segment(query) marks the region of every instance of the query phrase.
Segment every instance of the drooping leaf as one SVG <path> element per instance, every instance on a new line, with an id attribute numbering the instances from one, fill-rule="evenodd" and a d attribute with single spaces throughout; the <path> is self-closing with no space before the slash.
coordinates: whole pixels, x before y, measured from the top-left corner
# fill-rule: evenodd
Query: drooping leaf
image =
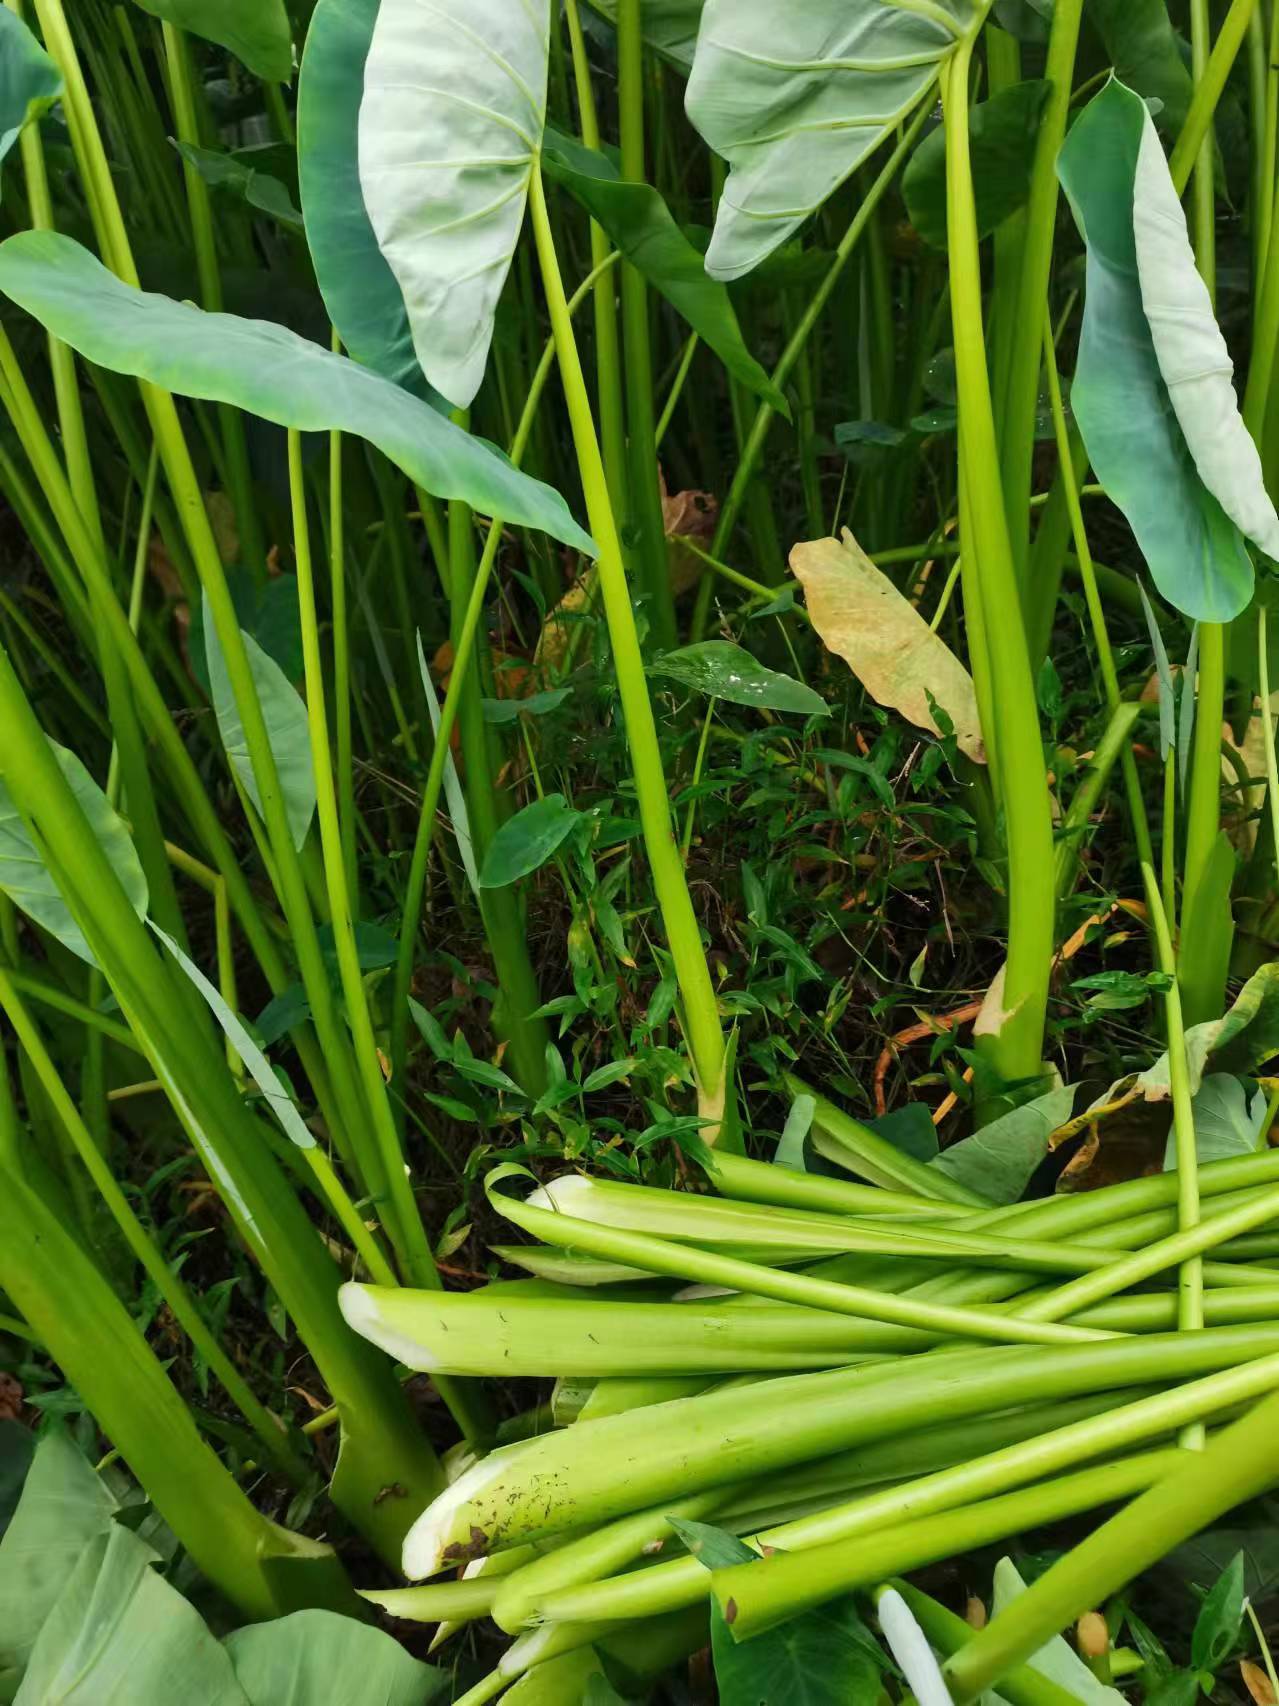
<path id="1" fill-rule="evenodd" d="M 829 539 L 797 544 L 791 551 L 790 566 L 803 587 L 811 623 L 827 648 L 843 658 L 876 702 L 894 708 L 916 726 L 940 733 L 929 703 L 930 694 L 951 720 L 959 749 L 979 763 L 986 761 L 972 678 L 957 658 L 892 583 L 864 553 L 846 528 L 841 540 Z"/>
<path id="2" fill-rule="evenodd" d="M 1084 13 L 1099 34 L 1116 77 L 1140 95 L 1157 101 L 1159 125 L 1175 138 L 1183 126 L 1194 87 L 1188 65 L 1182 53 L 1166 0 L 1089 0 Z"/>
<path id="3" fill-rule="evenodd" d="M 1272 558 L 1279 557 L 1279 516 L 1265 486 L 1258 450 L 1242 419 L 1233 384 L 1233 363 L 1217 323 L 1209 293 L 1197 266 L 1181 204 L 1148 109 L 1141 103 L 1144 118 L 1133 186 L 1133 231 L 1141 298 L 1163 381 L 1200 478 L 1241 532 Z"/>
<path id="4" fill-rule="evenodd" d="M 1002 89 L 983 102 L 972 105 L 970 116 L 970 148 L 979 236 L 986 236 L 1024 204 L 1028 195 L 1039 119 L 1050 88 L 1046 80 L 1027 80 Z M 902 177 L 902 189 L 912 224 L 925 241 L 942 250 L 947 244 L 945 140 L 944 126 L 939 125 L 918 145 Z"/>
<path id="5" fill-rule="evenodd" d="M 306 431 L 339 430 L 372 442 L 419 485 L 441 497 L 456 497 L 480 512 L 542 530 L 593 556 L 593 542 L 574 522 L 563 499 L 549 487 L 519 472 L 500 454 L 369 368 L 334 354 L 274 323 L 209 312 L 125 285 L 73 240 L 53 232 L 27 231 L 0 243 L 0 289 L 60 338 L 97 365 L 145 379 L 180 394 L 230 404 L 276 424 Z"/>
<path id="6" fill-rule="evenodd" d="M 1226 1073 L 1214 1073 L 1204 1078 L 1192 1100 L 1196 1153 L 1201 1163 L 1253 1153 L 1263 1146 L 1267 1098 L 1265 1090 L 1256 1090 L 1250 1095 L 1238 1078 Z M 1176 1134 L 1170 1130 L 1164 1160 L 1165 1170 L 1176 1170 Z"/>
<path id="7" fill-rule="evenodd" d="M 447 1674 L 412 1657 L 390 1634 L 331 1611 L 311 1609 L 235 1631 L 224 1641 L 239 1685 L 251 1706 L 281 1706 L 284 1701 L 309 1706 L 325 1701 L 376 1701 L 378 1706 L 425 1706 L 446 1691 Z"/>
<path id="8" fill-rule="evenodd" d="M 226 570 L 227 583 L 240 626 L 279 667 L 290 683 L 302 679 L 304 667 L 296 577 L 290 574 L 273 575 L 260 584 L 248 569 L 231 567 Z M 204 633 L 204 601 L 193 607 L 187 638 L 187 655 L 191 671 L 206 695 L 210 694 Z"/>
<path id="9" fill-rule="evenodd" d="M 266 81 L 286 83 L 292 79 L 292 32 L 283 0 L 136 0 L 145 11 L 199 37 L 229 49 L 255 75 Z"/>
<path id="10" fill-rule="evenodd" d="M 582 814 L 568 805 L 563 795 L 554 792 L 526 806 L 501 825 L 488 848 L 479 874 L 479 887 L 484 888 L 502 888 L 535 871 L 550 858 L 579 822 Z"/>
<path id="11" fill-rule="evenodd" d="M 806 1171 L 805 1144 L 815 1113 L 815 1099 L 810 1095 L 800 1093 L 795 1096 L 788 1111 L 785 1123 L 773 1161 L 778 1165 L 800 1171 Z"/>
<path id="12" fill-rule="evenodd" d="M 438 0 L 426 9 L 416 0 L 381 0 L 367 57 L 359 119 L 359 170 L 365 205 L 383 254 L 400 285 L 419 364 L 430 383 L 459 408 L 470 404 L 483 378 L 497 303 L 518 240 L 545 116 L 550 9 L 547 4 L 510 4 L 505 0 Z"/>
<path id="13" fill-rule="evenodd" d="M 248 633 L 242 636 L 278 776 L 293 844 L 300 848 L 306 838 L 316 806 L 316 787 L 305 704 L 277 665 Z M 208 608 L 207 594 L 202 601 L 206 664 L 213 706 L 224 750 L 240 782 L 260 814 L 262 804 L 244 730 L 234 696 L 225 658 Z"/>
<path id="14" fill-rule="evenodd" d="M 109 1488 L 65 1432 L 56 1427 L 41 1436 L 16 1509 L 0 1545 L 0 1672 L 24 1669 L 39 1632 L 87 1546 L 108 1528 L 117 1507 Z"/>
<path id="15" fill-rule="evenodd" d="M 14 1706 L 44 1706 L 55 1700 L 62 1706 L 100 1706 L 108 1700 L 123 1706 L 146 1706 L 158 1700 L 199 1701 L 202 1706 L 248 1706 L 227 1654 L 193 1606 L 152 1568 L 158 1555 L 125 1525 L 113 1524 L 86 1545 L 36 1641 Z"/>
<path id="16" fill-rule="evenodd" d="M 1039 1164 L 1048 1156 L 1050 1135 L 1070 1118 L 1076 1087 L 1064 1085 L 1008 1112 L 963 1140 L 941 1151 L 930 1165 L 999 1205 L 1019 1201 Z"/>
<path id="17" fill-rule="evenodd" d="M 238 196 L 250 206 L 268 215 L 287 228 L 300 231 L 303 225 L 301 212 L 294 206 L 287 187 L 273 175 L 257 169 L 241 156 L 222 150 L 203 147 L 177 139 L 173 144 L 184 160 L 197 171 L 202 179 L 212 187 L 222 189 Z"/>
<path id="18" fill-rule="evenodd" d="M 307 31 L 298 83 L 297 132 L 299 184 L 307 238 L 324 304 L 343 344 L 355 360 L 416 393 L 430 393 L 416 358 L 401 289 L 380 249 L 364 202 L 359 173 L 358 134 L 365 66 L 381 0 L 318 0 Z"/>
<path id="19" fill-rule="evenodd" d="M 706 264 L 713 277 L 732 280 L 745 274 L 796 230 L 923 99 L 948 57 L 984 16 L 985 8 L 964 0 L 926 6 L 895 0 L 816 0 L 788 10 L 782 32 L 775 0 L 706 0 L 686 101 L 688 115 L 705 140 L 732 168 L 721 198 Z"/>
<path id="20" fill-rule="evenodd" d="M 233 1045 L 289 1140 L 302 1149 L 315 1148 L 315 1140 L 303 1121 L 295 1105 L 260 1048 L 218 990 L 170 936 L 153 924 L 152 929 L 205 1000 L 224 1033 Z"/>
<path id="21" fill-rule="evenodd" d="M 49 56 L 17 13 L 6 7 L 0 17 L 0 161 L 6 156 L 26 125 L 40 116 L 57 100 L 62 90 L 62 77 L 54 60 Z"/>
<path id="22" fill-rule="evenodd" d="M 649 673 L 662 678 L 675 680 L 703 694 L 737 704 L 805 715 L 829 715 L 828 707 L 818 694 L 804 684 L 765 666 L 743 648 L 727 641 L 706 641 L 663 653 L 648 666 Z"/>
<path id="23" fill-rule="evenodd" d="M 1251 562 L 1240 533 L 1199 474 L 1170 399 L 1143 304 L 1134 231 L 1134 208 L 1138 163 L 1151 119 L 1142 100 L 1113 79 L 1090 103 L 1071 130 L 1058 158 L 1058 173 L 1087 246 L 1086 301 L 1071 403 L 1098 479 L 1129 520 L 1161 595 L 1185 614 L 1204 620 L 1226 621 L 1247 605 L 1253 582 Z"/>
<path id="24" fill-rule="evenodd" d="M 1124 1697 L 1115 1689 L 1101 1683 L 1063 1637 L 1057 1635 L 1026 1661 L 1030 1667 L 1056 1684 L 1085 1706 L 1124 1706 Z M 992 1600 L 992 1620 L 1026 1591 L 1026 1585 L 1010 1559 L 1003 1557 L 995 1567 Z"/>
<path id="25" fill-rule="evenodd" d="M 660 193 L 649 184 L 624 181 L 607 156 L 548 126 L 544 134 L 542 160 L 547 176 L 562 185 L 588 211 L 622 253 L 720 357 L 728 371 L 773 408 L 789 417 L 789 404 L 747 348 L 725 285 L 707 275 L 703 257 L 678 226 Z"/>
<path id="26" fill-rule="evenodd" d="M 89 965 L 96 964 L 88 945 L 23 822 L 3 780 L 3 753 L 0 749 L 0 888 L 21 910 Z M 71 752 L 50 741 L 51 749 L 88 823 L 90 829 L 139 916 L 145 915 L 149 898 L 146 880 L 127 828 L 79 759 Z"/>
<path id="27" fill-rule="evenodd" d="M 645 43 L 686 76 L 692 67 L 704 0 L 641 0 L 641 28 Z M 611 22 L 616 22 L 616 0 L 587 0 L 593 9 Z"/>

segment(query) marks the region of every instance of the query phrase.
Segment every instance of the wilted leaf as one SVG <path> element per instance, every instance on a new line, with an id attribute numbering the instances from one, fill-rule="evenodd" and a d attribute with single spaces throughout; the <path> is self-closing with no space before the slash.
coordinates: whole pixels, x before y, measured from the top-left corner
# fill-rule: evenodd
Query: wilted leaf
<path id="1" fill-rule="evenodd" d="M 790 566 L 803 587 L 812 624 L 827 647 L 845 660 L 875 701 L 899 711 L 911 724 L 941 734 L 929 704 L 929 694 L 949 715 L 960 750 L 977 762 L 986 762 L 972 679 L 967 670 L 891 582 L 868 558 L 846 528 L 841 540 L 827 539 L 797 544 L 790 554 Z"/>
<path id="2" fill-rule="evenodd" d="M 1265 1670 L 1252 1661 L 1244 1659 L 1240 1663 L 1240 1672 L 1241 1678 L 1255 1706 L 1279 1706 L 1279 1700 Z"/>
<path id="3" fill-rule="evenodd" d="M 708 696 L 743 705 L 805 715 L 829 715 L 828 707 L 818 694 L 804 684 L 765 666 L 743 648 L 727 641 L 706 641 L 664 653 L 648 666 L 650 674 L 680 682 Z"/>

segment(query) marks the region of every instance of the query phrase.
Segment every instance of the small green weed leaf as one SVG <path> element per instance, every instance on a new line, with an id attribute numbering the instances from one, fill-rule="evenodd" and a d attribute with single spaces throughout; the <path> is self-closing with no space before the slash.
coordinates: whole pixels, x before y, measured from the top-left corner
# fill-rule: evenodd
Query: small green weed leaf
<path id="1" fill-rule="evenodd" d="M 0 888 L 18 908 L 89 965 L 96 963 L 88 945 L 45 864 L 0 776 Z M 148 903 L 147 881 L 125 824 L 79 759 L 68 750 L 50 741 L 50 747 L 100 847 L 139 916 L 145 916 Z"/>
<path id="2" fill-rule="evenodd" d="M 967 1138 L 942 1151 L 930 1165 L 1000 1205 L 1018 1201 L 1034 1173 L 1048 1153 L 1050 1135 L 1070 1118 L 1076 1087 L 1064 1085 L 1010 1111 Z"/>
<path id="3" fill-rule="evenodd" d="M 1187 616 L 1220 622 L 1230 619 L 1248 604 L 1254 582 L 1251 561 L 1232 514 L 1252 516 L 1252 505 L 1242 507 L 1252 476 L 1244 469 L 1227 479 L 1217 464 L 1188 443 L 1165 378 L 1184 374 L 1177 351 L 1190 360 L 1190 338 L 1220 366 L 1219 334 L 1197 317 L 1183 344 L 1164 326 L 1157 336 L 1165 351 L 1160 354 L 1147 310 L 1156 303 L 1152 278 L 1149 301 L 1139 262 L 1138 220 L 1145 220 L 1152 204 L 1158 219 L 1167 199 L 1152 189 L 1162 173 L 1163 189 L 1177 202 L 1146 106 L 1139 96 L 1112 78 L 1075 122 L 1058 158 L 1058 174 L 1086 242 L 1086 302 L 1071 403 L 1098 480 L 1129 520 L 1161 595 Z M 1186 281 L 1158 278 L 1158 301 L 1167 302 L 1188 290 Z M 1230 380 L 1218 371 L 1213 389 L 1214 418 L 1225 419 L 1219 388 Z M 1164 248 L 1162 261 L 1147 266 L 1179 267 Z"/>
<path id="4" fill-rule="evenodd" d="M 1192 1637 L 1191 1662 L 1195 1671 L 1214 1673 L 1229 1655 L 1236 1642 L 1244 1612 L 1245 1587 L 1243 1552 L 1238 1551 L 1222 1573 L 1204 1601 L 1196 1621 Z"/>
<path id="5" fill-rule="evenodd" d="M 829 716 L 829 708 L 815 691 L 790 677 L 769 669 L 743 648 L 729 641 L 706 641 L 663 653 L 647 667 L 649 674 L 677 681 L 703 694 L 737 704 L 799 714 Z"/>
<path id="6" fill-rule="evenodd" d="M 1035 79 L 1011 85 L 972 107 L 970 114 L 970 140 L 977 221 L 981 237 L 990 233 L 1026 203 L 1040 117 L 1050 86 L 1045 80 Z M 920 143 L 903 174 L 902 189 L 911 222 L 924 240 L 938 249 L 946 249 L 947 240 L 944 126 L 939 125 Z"/>
<path id="7" fill-rule="evenodd" d="M 1116 78 L 1143 97 L 1159 102 L 1159 122 L 1172 137 L 1178 134 L 1184 124 L 1193 90 L 1191 75 L 1166 0 L 1088 0 L 1087 17 L 1100 36 Z"/>
<path id="8" fill-rule="evenodd" d="M 863 777 L 870 785 L 872 791 L 886 810 L 893 811 L 896 807 L 896 800 L 890 783 L 874 763 L 854 753 L 847 753 L 837 749 L 819 748 L 812 753 L 814 759 L 830 767 Z"/>
<path id="9" fill-rule="evenodd" d="M 755 1561 L 759 1556 L 758 1552 L 736 1536 L 713 1525 L 698 1521 L 670 1516 L 666 1520 L 692 1555 L 708 1570 L 724 1568 L 734 1564 Z"/>
<path id="10" fill-rule="evenodd" d="M 563 795 L 554 793 L 525 807 L 501 825 L 487 850 L 479 876 L 480 888 L 502 888 L 539 869 L 555 852 L 582 819 L 582 814 L 568 805 Z"/>
<path id="11" fill-rule="evenodd" d="M 1199 1673 L 1190 1669 L 1173 1669 L 1144 1694 L 1143 1706 L 1195 1706 L 1200 1698 L 1201 1686 Z"/>
<path id="12" fill-rule="evenodd" d="M 294 205 L 287 188 L 278 178 L 255 168 L 241 155 L 176 140 L 173 144 L 184 160 L 211 187 L 225 190 L 239 197 L 251 207 L 266 214 L 288 229 L 301 231 L 303 227 L 302 215 Z"/>
<path id="13" fill-rule="evenodd" d="M 117 1506 L 107 1486 L 71 1439 L 59 1426 L 41 1434 L 15 1511 L 0 1545 L 0 1673 L 24 1668 L 40 1631 L 88 1545 L 108 1529 Z"/>
<path id="14" fill-rule="evenodd" d="M 1065 1690 L 1085 1706 L 1124 1706 L 1124 1697 L 1116 1690 L 1101 1683 L 1065 1639 L 1058 1635 L 1031 1656 L 1027 1662 L 1032 1668 Z M 1026 1591 L 1026 1585 L 1011 1560 L 1004 1557 L 994 1569 L 991 1617 L 995 1618 Z"/>
<path id="15" fill-rule="evenodd" d="M 790 405 L 746 347 L 726 285 L 707 274 L 703 255 L 680 229 L 660 193 L 648 184 L 625 181 L 607 156 L 548 126 L 544 134 L 542 164 L 547 176 L 561 185 L 591 214 L 613 243 L 720 358 L 727 370 L 751 391 L 789 419 Z"/>
<path id="16" fill-rule="evenodd" d="M 294 845 L 300 848 L 306 838 L 315 809 L 316 791 L 306 706 L 281 669 L 248 633 L 242 633 L 253 683 L 260 704 Z M 262 809 L 260 793 L 222 648 L 208 607 L 207 593 L 203 599 L 203 624 L 206 663 L 213 706 L 224 750 L 241 784 L 260 814 Z"/>
<path id="17" fill-rule="evenodd" d="M 218 990 L 171 937 L 153 923 L 152 929 L 202 996 L 226 1036 L 232 1043 L 285 1134 L 299 1149 L 315 1148 L 315 1139 L 306 1126 L 296 1106 L 265 1055 Z"/>
<path id="18" fill-rule="evenodd" d="M 483 701 L 484 718 L 487 723 L 495 725 L 508 725 L 517 722 L 521 715 L 542 716 L 556 709 L 571 696 L 572 690 L 569 686 L 541 691 L 522 698 L 495 699 L 486 697 Z"/>
<path id="19" fill-rule="evenodd" d="M 688 117 L 711 147 L 732 169 L 721 198 L 706 263 L 711 276 L 729 281 L 748 272 L 797 230 L 923 99 L 959 42 L 984 19 L 986 9 L 958 0 L 946 8 L 884 5 L 877 0 L 814 0 L 788 13 L 785 52 L 779 54 L 775 0 L 706 0 L 686 100 Z"/>
<path id="20" fill-rule="evenodd" d="M 500 1068 L 490 1062 L 469 1056 L 456 1055 L 452 1064 L 460 1076 L 469 1081 L 506 1093 L 522 1097 L 523 1093 L 518 1084 Z"/>
<path id="21" fill-rule="evenodd" d="M 838 423 L 834 429 L 834 439 L 837 447 L 855 464 L 861 466 L 872 466 L 887 453 L 899 448 L 909 441 L 910 433 L 904 429 L 877 420 L 855 420 Z"/>
<path id="22" fill-rule="evenodd" d="M 364 201 L 359 179 L 358 132 L 365 67 L 381 0 L 318 0 L 308 25 L 298 84 L 297 131 L 299 186 L 307 238 L 324 304 L 343 344 L 355 360 L 417 394 L 433 399 L 417 361 L 400 286 L 380 249 Z"/>
<path id="23" fill-rule="evenodd" d="M 459 853 L 472 893 L 478 894 L 480 885 L 465 795 L 453 756 L 450 750 L 444 758 L 443 789 Z M 441 722 L 441 709 L 434 682 L 431 677 L 420 632 L 415 635 L 420 673 L 434 737 L 438 739 Z"/>
<path id="24" fill-rule="evenodd" d="M 145 11 L 201 38 L 227 48 L 255 75 L 267 82 L 291 83 L 293 72 L 292 33 L 283 0 L 137 0 Z"/>
<path id="25" fill-rule="evenodd" d="M 640 10 L 643 39 L 650 47 L 686 76 L 692 67 L 704 0 L 643 0 Z M 593 9 L 611 22 L 616 21 L 616 0 L 587 0 Z"/>
<path id="26" fill-rule="evenodd" d="M 394 964 L 398 956 L 398 939 L 383 927 L 361 920 L 352 926 L 357 960 L 361 970 L 367 971 L 381 969 Z M 317 930 L 317 940 L 324 962 L 336 984 L 341 974 L 333 925 L 322 925 Z"/>
<path id="27" fill-rule="evenodd" d="M 6 156 L 24 128 L 50 108 L 62 92 L 62 77 L 54 60 L 48 55 L 27 26 L 15 12 L 6 8 L 0 19 L 0 161 Z"/>
<path id="28" fill-rule="evenodd" d="M 311 1005 L 304 986 L 299 982 L 287 986 L 264 1007 L 254 1022 L 254 1029 L 263 1048 L 269 1047 L 283 1035 L 305 1022 L 310 1015 Z"/>
<path id="29" fill-rule="evenodd" d="M 368 367 L 337 355 L 275 323 L 209 312 L 125 285 L 72 239 L 48 231 L 25 231 L 0 244 L 0 289 L 54 334 L 97 365 L 149 381 L 183 395 L 229 404 L 275 424 L 305 431 L 338 430 L 370 441 L 429 493 L 460 499 L 479 512 L 538 529 L 593 555 L 593 544 L 572 519 L 564 500 L 549 487 L 519 472 L 499 453 Z"/>
<path id="30" fill-rule="evenodd" d="M 1144 614 L 1155 660 L 1159 697 L 1160 755 L 1165 761 L 1176 743 L 1174 683 L 1169 659 L 1160 628 L 1143 583 L 1138 579 L 1138 585 Z"/>
<path id="31" fill-rule="evenodd" d="M 202 1706 L 248 1706 L 228 1656 L 193 1606 L 152 1567 L 158 1554 L 128 1528 L 115 1523 L 85 1544 L 74 1569 L 39 1633 L 14 1706 L 40 1706 L 55 1699 L 67 1706 L 97 1706 L 104 1701 L 199 1701 Z"/>
<path id="32" fill-rule="evenodd" d="M 1251 1096 L 1239 1079 L 1230 1074 L 1215 1073 L 1204 1078 L 1193 1098 L 1192 1105 L 1197 1155 L 1201 1163 L 1254 1153 L 1262 1147 L 1267 1098 L 1265 1090 L 1254 1090 Z M 1164 1160 L 1164 1170 L 1176 1170 L 1176 1135 L 1170 1130 Z"/>
<path id="33" fill-rule="evenodd" d="M 448 1063 L 452 1061 L 454 1051 L 442 1027 L 430 1011 L 411 997 L 409 1001 L 410 1013 L 416 1027 L 437 1060 Z"/>
<path id="34" fill-rule="evenodd" d="M 583 1082 L 581 1088 L 586 1093 L 598 1090 L 630 1077 L 638 1063 L 635 1058 L 631 1057 L 611 1062 L 592 1071 Z"/>
<path id="35" fill-rule="evenodd" d="M 376 1700 L 379 1706 L 426 1706 L 446 1692 L 447 1674 L 412 1657 L 392 1636 L 369 1625 L 327 1610 L 312 1609 L 237 1630 L 224 1641 L 237 1681 L 252 1706 L 278 1706 L 286 1700 L 304 1706 L 329 1700 Z"/>
<path id="36" fill-rule="evenodd" d="M 849 1702 L 873 1700 L 879 1694 L 884 1658 L 857 1612 L 851 1596 L 806 1613 L 749 1640 L 737 1643 L 717 1601 L 711 1600 L 712 1653 L 721 1706 L 848 1706 Z"/>
<path id="37" fill-rule="evenodd" d="M 429 383 L 458 407 L 469 406 L 483 379 L 497 304 L 523 225 L 525 205 L 545 120 L 550 7 L 510 5 L 503 0 L 440 0 L 425 16 L 418 0 L 380 0 L 364 69 L 364 93 L 359 112 L 359 172 L 365 208 L 383 254 L 402 291 L 419 364 Z"/>

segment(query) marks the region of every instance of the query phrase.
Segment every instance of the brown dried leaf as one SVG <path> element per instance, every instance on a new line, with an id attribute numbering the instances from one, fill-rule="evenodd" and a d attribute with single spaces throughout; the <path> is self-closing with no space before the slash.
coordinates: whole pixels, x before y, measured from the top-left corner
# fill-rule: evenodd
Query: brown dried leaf
<path id="1" fill-rule="evenodd" d="M 534 654 L 534 664 L 554 674 L 563 662 L 574 630 L 587 614 L 594 597 L 596 582 L 595 570 L 592 565 L 582 572 L 546 618 L 539 635 Z"/>
<path id="2" fill-rule="evenodd" d="M 830 650 L 842 657 L 877 702 L 896 710 L 916 726 L 939 733 L 927 700 L 930 693 L 953 722 L 959 748 L 976 762 L 986 762 L 972 679 L 967 670 L 894 585 L 868 558 L 847 528 L 839 541 L 832 538 L 796 544 L 790 555 L 790 567 L 804 588 L 809 617 L 819 636 Z"/>
<path id="3" fill-rule="evenodd" d="M 16 1420 L 20 1418 L 24 1399 L 24 1389 L 16 1377 L 7 1372 L 0 1372 L 0 1420 Z"/>
<path id="4" fill-rule="evenodd" d="M 1274 1689 L 1269 1677 L 1263 1668 L 1252 1661 L 1244 1659 L 1240 1663 L 1240 1672 L 1243 1683 L 1256 1706 L 1279 1706 Z"/>

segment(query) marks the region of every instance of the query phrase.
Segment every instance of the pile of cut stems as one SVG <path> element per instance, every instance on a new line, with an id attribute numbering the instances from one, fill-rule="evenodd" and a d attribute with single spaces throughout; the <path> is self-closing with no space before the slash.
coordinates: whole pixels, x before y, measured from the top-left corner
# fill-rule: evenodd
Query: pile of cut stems
<path id="1" fill-rule="evenodd" d="M 933 1167 L 895 1164 L 888 1184 L 874 1134 L 831 1115 L 824 1136 L 857 1178 L 816 1175 L 725 1154 L 705 1161 L 710 1191 L 667 1191 L 567 1174 L 540 1185 L 518 1166 L 499 1166 L 486 1181 L 492 1206 L 535 1242 L 500 1247 L 526 1273 L 464 1294 L 348 1284 L 341 1297 L 346 1320 L 408 1368 L 441 1376 L 555 1381 L 486 1454 L 468 1448 L 406 1538 L 403 1565 L 411 1586 L 368 1595 L 397 1616 L 440 1623 L 437 1641 L 485 1616 L 514 1638 L 498 1665 L 459 1705 L 492 1699 L 535 1666 L 581 1646 L 689 1653 L 705 1643 L 712 1614 L 744 1640 L 841 1594 L 876 1591 L 902 1574 L 1064 1519 L 1145 1510 L 1108 1562 L 1115 1589 L 1214 1516 L 1279 1478 L 1265 1444 L 1279 1409 L 1279 1152 L 1266 1150 L 1198 1168 L 1199 1221 L 1185 1225 L 1176 1170 L 1075 1194 L 992 1207 Z M 1096 1601 L 1098 1569 L 1069 1571 L 1069 1553 L 1046 1601 L 1038 1585 L 951 1660 L 957 1701 L 987 1689 Z M 690 1520 L 743 1536 L 759 1560 L 707 1569 L 680 1536 Z M 1178 1283 L 1189 1262 L 1202 1267 L 1202 1319 L 1185 1326 Z"/>

